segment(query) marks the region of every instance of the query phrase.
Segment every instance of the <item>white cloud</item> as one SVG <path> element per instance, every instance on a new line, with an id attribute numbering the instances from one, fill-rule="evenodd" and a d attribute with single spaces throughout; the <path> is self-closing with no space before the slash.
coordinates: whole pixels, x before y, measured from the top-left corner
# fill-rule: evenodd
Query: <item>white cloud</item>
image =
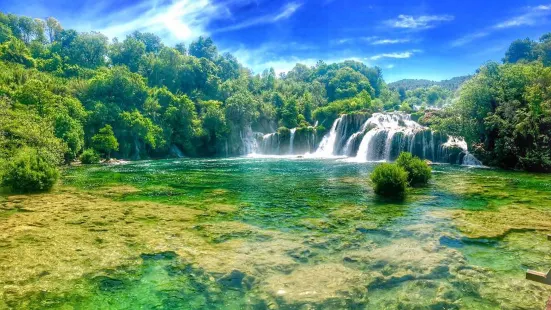
<path id="1" fill-rule="evenodd" d="M 380 37 L 374 36 L 364 36 L 362 37 L 358 37 L 344 38 L 332 41 L 332 44 L 339 45 L 352 43 L 359 42 L 372 42 Z"/>
<path id="2" fill-rule="evenodd" d="M 427 29 L 435 27 L 437 24 L 454 20 L 454 16 L 450 15 L 424 15 L 415 17 L 410 15 L 405 15 L 401 14 L 403 15 L 399 15 L 397 19 L 387 21 L 388 25 L 395 28 L 420 29 Z"/>
<path id="3" fill-rule="evenodd" d="M 296 2 L 289 2 L 279 11 L 275 13 L 266 15 L 259 16 L 251 19 L 240 22 L 234 25 L 218 29 L 214 32 L 225 32 L 237 30 L 254 26 L 258 25 L 274 23 L 283 20 L 287 19 L 293 15 L 303 4 Z"/>
<path id="4" fill-rule="evenodd" d="M 488 36 L 497 31 L 510 28 L 524 26 L 532 26 L 540 24 L 544 21 L 547 16 L 551 15 L 551 5 L 541 5 L 533 7 L 528 7 L 523 9 L 523 14 L 518 15 L 506 20 L 505 20 L 483 30 L 466 35 L 451 42 L 451 47 L 456 47 L 465 45 L 474 41 Z"/>
<path id="5" fill-rule="evenodd" d="M 487 31 L 482 31 L 480 32 L 472 33 L 452 41 L 451 45 L 454 47 L 462 46 L 467 44 L 475 40 L 488 36 L 491 33 Z"/>
<path id="6" fill-rule="evenodd" d="M 410 42 L 410 39 L 382 39 L 374 41 L 370 44 L 375 45 L 384 45 L 397 44 Z"/>
<path id="7" fill-rule="evenodd" d="M 264 69 L 274 68 L 275 72 L 278 74 L 287 72 L 294 68 L 297 63 L 303 64 L 309 66 L 314 66 L 320 59 L 327 63 L 341 62 L 345 60 L 353 60 L 361 62 L 368 63 L 367 61 L 362 61 L 361 57 L 352 57 L 338 56 L 328 57 L 322 52 L 316 51 L 315 46 L 310 46 L 292 42 L 284 44 L 272 42 L 259 46 L 258 48 L 252 49 L 241 46 L 236 49 L 227 49 L 222 52 L 229 52 L 235 56 L 244 66 L 250 69 L 255 73 L 261 73 Z M 279 49 L 278 53 L 274 52 Z"/>
<path id="8" fill-rule="evenodd" d="M 379 60 L 385 58 L 404 59 L 412 57 L 415 54 L 422 52 L 421 50 L 413 50 L 409 51 L 401 52 L 388 53 L 384 53 L 376 55 L 370 57 L 371 60 Z"/>
<path id="9" fill-rule="evenodd" d="M 551 5 L 541 5 L 534 7 L 528 7 L 525 13 L 499 23 L 492 27 L 496 29 L 501 29 L 522 26 L 532 26 L 537 24 L 543 18 L 550 14 L 551 14 Z"/>
<path id="10" fill-rule="evenodd" d="M 390 64 L 384 67 L 387 69 L 392 69 L 396 66 L 394 64 Z"/>
<path id="11" fill-rule="evenodd" d="M 228 20 L 232 17 L 230 6 L 243 3 L 250 0 L 227 0 L 223 1 L 209 0 L 192 0 L 140 1 L 126 8 L 118 10 L 113 13 L 105 14 L 104 8 L 108 6 L 109 0 L 98 0 L 85 13 L 75 18 L 66 18 L 64 24 L 65 28 L 73 28 L 83 31 L 99 31 L 111 38 L 117 37 L 121 39 L 133 31 L 152 32 L 161 37 L 166 44 L 173 44 L 184 41 L 188 42 L 202 35 L 208 35 L 215 31 L 222 32 L 246 28 L 262 24 L 276 23 L 289 18 L 303 5 L 297 2 L 289 2 L 278 11 L 267 15 L 258 16 L 247 20 L 239 20 L 236 24 L 216 30 L 208 29 L 209 24 L 216 20 Z"/>
<path id="12" fill-rule="evenodd" d="M 206 27 L 212 19 L 212 16 L 218 16 L 221 18 L 228 17 L 229 12 L 225 6 L 214 4 L 209 0 L 180 0 L 162 4 L 158 3 L 149 3 L 143 2 L 135 5 L 124 10 L 120 10 L 115 13 L 98 18 L 97 16 L 91 16 L 90 25 L 91 30 L 98 30 L 111 38 L 117 37 L 122 38 L 126 35 L 136 30 L 155 33 L 169 43 L 174 43 L 180 41 L 187 41 L 199 36 L 207 33 Z"/>

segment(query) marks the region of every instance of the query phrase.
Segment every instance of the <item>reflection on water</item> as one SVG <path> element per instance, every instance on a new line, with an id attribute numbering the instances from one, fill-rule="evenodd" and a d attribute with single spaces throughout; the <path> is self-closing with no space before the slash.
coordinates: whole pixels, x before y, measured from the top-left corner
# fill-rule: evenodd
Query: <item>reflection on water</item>
<path id="1" fill-rule="evenodd" d="M 7 233 L 0 240 L 0 262 L 3 270 L 18 269 L 0 276 L 4 297 L 0 307 L 30 308 L 129 309 L 182 309 L 213 308 L 218 309 L 373 308 L 488 309 L 541 308 L 551 291 L 544 286 L 523 280 L 526 268 L 545 270 L 551 267 L 551 245 L 545 240 L 545 231 L 551 229 L 551 218 L 546 205 L 551 193 L 551 176 L 439 165 L 434 167 L 434 177 L 429 187 L 412 189 L 405 201 L 384 201 L 374 196 L 367 177 L 376 164 L 361 164 L 331 159 L 238 158 L 230 159 L 146 161 L 116 166 L 79 167 L 66 170 L 63 184 L 53 194 L 4 197 L 0 211 L 0 228 Z M 65 256 L 49 260 L 16 259 L 30 255 L 39 255 L 39 251 Z M 534 219 L 526 224 L 520 216 Z M 68 251 L 79 246 L 81 251 Z M 41 237 L 40 244 L 32 240 Z"/>

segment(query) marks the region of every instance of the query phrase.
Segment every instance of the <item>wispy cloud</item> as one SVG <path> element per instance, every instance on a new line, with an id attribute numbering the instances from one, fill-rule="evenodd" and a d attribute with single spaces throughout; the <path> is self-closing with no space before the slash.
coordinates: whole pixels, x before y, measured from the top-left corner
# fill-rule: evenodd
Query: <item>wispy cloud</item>
<path id="1" fill-rule="evenodd" d="M 139 2 L 124 9 L 107 14 L 98 8 L 105 6 L 105 1 L 99 1 L 87 11 L 76 19 L 67 19 L 66 27 L 74 27 L 82 31 L 97 30 L 111 38 L 117 37 L 122 38 L 135 30 L 156 33 L 167 43 L 173 43 L 190 40 L 201 35 L 208 34 L 207 27 L 211 20 L 227 18 L 231 15 L 227 6 L 230 2 L 216 4 L 209 0 L 175 0 L 166 2 Z"/>
<path id="2" fill-rule="evenodd" d="M 213 21 L 230 21 L 233 17 L 230 9 L 233 5 L 241 4 L 246 0 L 226 0 L 222 1 L 210 0 L 178 0 L 156 1 L 140 1 L 123 9 L 107 14 L 103 11 L 109 1 L 105 0 L 98 0 L 95 4 L 90 6 L 90 10 L 77 18 L 66 19 L 65 26 L 77 28 L 82 31 L 97 30 L 112 38 L 123 38 L 128 34 L 136 30 L 155 33 L 161 37 L 165 43 L 172 44 L 183 41 L 189 41 L 201 35 L 209 35 L 216 32 L 225 32 L 252 27 L 257 25 L 275 23 L 288 19 L 303 5 L 299 2 L 290 1 L 275 12 L 254 17 L 249 19 L 239 20 L 234 24 L 214 30 L 210 28 Z"/>
<path id="3" fill-rule="evenodd" d="M 411 41 L 410 39 L 381 39 L 371 42 L 372 45 L 387 45 L 396 44 L 407 43 Z"/>
<path id="4" fill-rule="evenodd" d="M 522 26 L 532 26 L 538 23 L 543 18 L 551 14 L 551 5 L 540 5 L 533 7 L 529 7 L 524 14 L 516 16 L 512 18 L 496 24 L 493 28 L 497 29 L 501 29 Z"/>
<path id="5" fill-rule="evenodd" d="M 387 20 L 386 24 L 394 28 L 398 28 L 415 29 L 419 30 L 432 28 L 439 24 L 444 22 L 448 22 L 454 20 L 454 16 L 450 15 L 423 15 L 419 16 L 405 15 L 402 14 L 397 17 L 397 19 Z"/>
<path id="6" fill-rule="evenodd" d="M 390 64 L 384 67 L 387 69 L 392 69 L 396 66 L 394 64 Z"/>
<path id="7" fill-rule="evenodd" d="M 361 42 L 370 43 L 380 38 L 376 36 L 360 36 L 361 37 L 340 38 L 342 39 L 333 40 L 331 43 L 335 45 L 339 45 L 355 43 Z"/>
<path id="8" fill-rule="evenodd" d="M 293 42 L 287 42 L 285 45 L 280 42 L 268 42 L 256 48 L 248 48 L 244 46 L 234 47 L 222 51 L 229 52 L 235 56 L 238 60 L 255 73 L 259 73 L 266 69 L 273 68 L 277 74 L 287 72 L 294 68 L 297 63 L 303 64 L 309 66 L 314 66 L 320 59 L 327 63 L 341 62 L 345 60 L 354 60 L 368 64 L 367 60 L 360 57 L 344 53 L 328 56 L 328 52 L 316 46 Z"/>
<path id="9" fill-rule="evenodd" d="M 521 10 L 523 13 L 503 21 L 497 23 L 485 29 L 461 37 L 451 42 L 451 47 L 456 47 L 465 45 L 482 38 L 490 36 L 493 33 L 500 30 L 516 27 L 527 26 L 534 26 L 543 22 L 551 13 L 551 5 L 538 5 L 540 6 L 527 7 Z"/>
<path id="10" fill-rule="evenodd" d="M 411 57 L 415 54 L 423 52 L 420 50 L 411 50 L 409 51 L 400 52 L 388 53 L 384 53 L 372 56 L 368 59 L 375 60 L 377 60 L 385 58 L 404 59 L 410 58 Z"/>
<path id="11" fill-rule="evenodd" d="M 245 20 L 233 25 L 215 30 L 215 32 L 225 32 L 237 30 L 259 25 L 275 23 L 276 22 L 290 18 L 303 4 L 296 2 L 289 2 L 281 8 L 278 12 L 271 14 L 259 16 L 248 20 Z"/>
<path id="12" fill-rule="evenodd" d="M 451 45 L 454 47 L 462 46 L 467 44 L 473 41 L 490 35 L 490 31 L 479 31 L 481 32 L 476 32 L 459 38 L 451 42 Z"/>

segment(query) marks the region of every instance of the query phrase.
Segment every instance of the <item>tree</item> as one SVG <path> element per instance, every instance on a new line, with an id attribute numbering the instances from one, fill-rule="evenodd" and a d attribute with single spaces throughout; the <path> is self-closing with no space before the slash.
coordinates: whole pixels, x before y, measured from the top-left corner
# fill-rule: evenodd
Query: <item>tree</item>
<path id="1" fill-rule="evenodd" d="M 78 34 L 74 31 L 61 31 L 59 35 L 60 44 L 59 48 L 60 56 L 67 57 L 69 65 L 70 64 L 76 65 L 87 68 L 96 68 L 105 64 L 106 57 L 108 53 L 108 38 L 102 34 L 97 32 L 83 33 Z"/>
<path id="2" fill-rule="evenodd" d="M 402 102 L 405 101 L 407 97 L 405 88 L 404 87 L 400 87 L 399 86 L 398 91 L 400 97 L 400 101 Z"/>
<path id="3" fill-rule="evenodd" d="M 92 142 L 94 149 L 106 155 L 107 158 L 109 159 L 112 151 L 118 151 L 119 147 L 119 144 L 114 134 L 112 127 L 110 125 L 106 125 L 101 129 L 100 129 L 98 133 L 92 137 Z"/>
<path id="4" fill-rule="evenodd" d="M 31 57 L 30 52 L 24 43 L 14 37 L 8 41 L 0 45 L 0 59 L 21 64 L 27 67 L 34 67 L 36 63 L 34 59 Z"/>
<path id="5" fill-rule="evenodd" d="M 138 31 L 134 31 L 129 37 L 141 42 L 144 44 L 146 54 L 147 53 L 151 53 L 158 54 L 163 47 L 163 45 L 160 38 L 156 35 L 152 33 L 143 33 Z"/>
<path id="6" fill-rule="evenodd" d="M 537 52 L 539 55 L 540 60 L 542 61 L 545 66 L 551 66 L 551 33 L 548 33 L 543 35 L 540 39 L 540 42 L 537 47 Z"/>
<path id="7" fill-rule="evenodd" d="M 46 32 L 49 42 L 49 43 L 53 43 L 56 39 L 61 31 L 62 31 L 62 27 L 58 20 L 52 17 L 48 17 L 46 20 Z"/>
<path id="8" fill-rule="evenodd" d="M 294 128 L 298 126 L 298 118 L 299 114 L 298 112 L 297 103 L 295 99 L 290 99 L 292 100 L 287 101 L 281 110 L 281 122 L 280 120 L 281 126 L 288 128 Z"/>
<path id="9" fill-rule="evenodd" d="M 112 44 L 110 51 L 110 58 L 114 65 L 126 65 L 131 72 L 137 72 L 140 64 L 141 58 L 146 52 L 146 47 L 144 43 L 132 37 L 128 37 L 121 43 L 115 42 L 117 43 Z"/>
<path id="10" fill-rule="evenodd" d="M 218 54 L 217 49 L 210 37 L 205 38 L 205 37 L 200 36 L 197 40 L 192 42 L 189 47 L 189 54 L 198 58 L 205 58 L 209 60 L 214 61 Z"/>
<path id="11" fill-rule="evenodd" d="M 159 100 L 167 102 L 163 104 L 168 106 L 163 116 L 165 127 L 165 135 L 169 137 L 169 143 L 181 146 L 186 153 L 191 154 L 195 153 L 193 146 L 193 139 L 195 138 L 196 124 L 198 121 L 195 106 L 191 100 L 186 96 L 175 96 L 169 93 L 168 93 L 165 100 Z"/>
<path id="12" fill-rule="evenodd" d="M 6 25 L 0 23 L 0 44 L 1 44 L 9 40 L 12 36 L 12 32 L 10 28 Z"/>
<path id="13" fill-rule="evenodd" d="M 328 87 L 328 95 L 330 101 L 354 97 L 362 91 L 365 90 L 372 96 L 374 95 L 374 91 L 366 77 L 350 68 L 345 67 L 337 71 L 335 77 L 330 80 Z"/>
<path id="14" fill-rule="evenodd" d="M 536 60 L 537 56 L 535 52 L 536 43 L 528 38 L 523 40 L 516 40 L 512 42 L 504 57 L 503 62 L 506 63 L 516 63 L 520 61 L 530 62 Z"/>
<path id="15" fill-rule="evenodd" d="M 174 48 L 182 55 L 187 55 L 187 49 L 184 43 L 179 43 L 177 44 L 176 44 Z"/>
<path id="16" fill-rule="evenodd" d="M 225 111 L 226 119 L 236 125 L 243 127 L 249 125 L 258 115 L 256 111 L 257 102 L 256 101 L 252 94 L 246 91 L 241 91 L 236 93 L 227 99 L 225 103 Z"/>
<path id="17" fill-rule="evenodd" d="M 303 113 L 302 113 L 304 117 L 307 122 L 311 123 L 313 119 L 312 120 L 313 114 L 312 116 L 313 108 L 313 99 L 312 95 L 308 92 L 304 94 L 303 101 Z"/>

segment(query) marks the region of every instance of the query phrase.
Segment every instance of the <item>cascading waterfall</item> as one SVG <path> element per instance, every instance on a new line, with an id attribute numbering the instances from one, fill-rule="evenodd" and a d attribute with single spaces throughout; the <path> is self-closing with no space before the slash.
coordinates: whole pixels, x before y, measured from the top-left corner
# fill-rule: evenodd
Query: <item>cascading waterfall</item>
<path id="1" fill-rule="evenodd" d="M 341 116 L 341 117 L 335 120 L 330 131 L 328 135 L 324 136 L 315 154 L 318 156 L 322 156 L 326 157 L 333 156 L 334 152 L 335 143 L 337 138 L 337 129 L 338 127 L 341 123 L 344 116 Z"/>
<path id="2" fill-rule="evenodd" d="M 293 155 L 294 153 L 294 142 L 295 134 L 297 129 L 295 128 L 294 128 L 290 130 L 290 137 L 289 150 L 289 154 Z"/>
<path id="3" fill-rule="evenodd" d="M 293 128 L 289 130 L 285 130 L 263 135 L 258 138 L 258 152 L 251 155 L 301 155 L 314 152 L 316 143 L 316 135 L 314 127 Z"/>
<path id="4" fill-rule="evenodd" d="M 468 151 L 466 142 L 462 139 L 453 137 L 448 137 L 439 133 L 434 132 L 412 120 L 410 115 L 397 112 L 391 113 L 375 113 L 371 118 L 367 120 L 365 128 L 371 128 L 364 136 L 358 150 L 355 161 L 392 161 L 396 159 L 401 152 L 407 151 L 418 157 L 436 162 L 472 165 L 481 165 L 481 163 L 471 154 Z"/>
<path id="5" fill-rule="evenodd" d="M 468 152 L 467 143 L 461 138 L 451 137 L 431 130 L 412 120 L 410 115 L 398 112 L 376 113 L 371 115 L 359 113 L 343 115 L 334 121 L 329 132 L 322 139 L 317 147 L 317 139 L 315 127 L 301 128 L 295 128 L 262 135 L 258 139 L 258 154 L 267 155 L 300 155 L 318 157 L 346 156 L 351 160 L 360 162 L 373 161 L 394 161 L 401 152 L 409 152 L 418 157 L 435 162 L 469 165 L 477 166 L 482 164 L 473 155 Z"/>

